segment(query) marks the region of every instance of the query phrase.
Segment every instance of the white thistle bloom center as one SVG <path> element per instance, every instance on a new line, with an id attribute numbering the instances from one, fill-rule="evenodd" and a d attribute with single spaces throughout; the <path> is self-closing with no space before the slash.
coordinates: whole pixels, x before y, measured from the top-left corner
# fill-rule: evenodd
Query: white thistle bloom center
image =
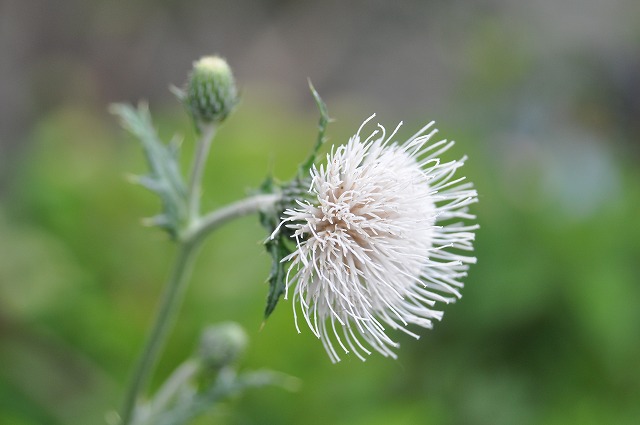
<path id="1" fill-rule="evenodd" d="M 445 140 L 428 144 L 437 130 L 430 130 L 433 121 L 402 145 L 392 141 L 398 127 L 388 138 L 382 125 L 363 141 L 359 134 L 371 116 L 347 144 L 331 150 L 326 163 L 312 169 L 308 200 L 297 201 L 297 207 L 286 210 L 281 223 L 293 232 L 298 249 L 283 260 L 291 262 L 286 284 L 286 298 L 293 287 L 293 302 L 298 332 L 298 307 L 311 330 L 322 342 L 332 361 L 340 361 L 338 351 L 351 352 L 363 360 L 373 349 L 386 356 L 396 357 L 393 349 L 399 345 L 387 334 L 387 329 L 400 329 L 417 338 L 407 327 L 412 324 L 431 329 L 433 319 L 441 320 L 443 312 L 433 308 L 436 302 L 450 302 L 461 296 L 459 291 L 469 263 L 474 263 L 476 258 L 463 254 L 471 250 L 476 226 L 454 221 L 476 218 L 467 212 L 467 206 L 477 200 L 477 194 L 470 183 L 461 183 L 465 178 L 454 178 L 457 169 L 463 165 L 465 159 L 443 163 L 437 157 L 454 144 Z"/>

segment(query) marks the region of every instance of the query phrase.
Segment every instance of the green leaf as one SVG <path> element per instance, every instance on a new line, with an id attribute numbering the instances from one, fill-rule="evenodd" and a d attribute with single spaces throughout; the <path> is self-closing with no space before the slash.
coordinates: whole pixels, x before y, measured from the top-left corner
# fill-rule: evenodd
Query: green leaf
<path id="1" fill-rule="evenodd" d="M 169 144 L 163 143 L 159 138 L 152 122 L 148 107 L 145 103 L 141 103 L 137 109 L 129 105 L 123 104 L 115 104 L 110 107 L 110 111 L 119 117 L 124 128 L 134 135 L 140 141 L 144 151 L 150 171 L 148 175 L 136 177 L 133 181 L 156 193 L 161 198 L 163 212 L 152 219 L 147 220 L 147 223 L 166 229 L 174 239 L 187 216 L 187 190 L 181 174 L 178 162 L 179 148 L 175 139 Z"/>
<path id="2" fill-rule="evenodd" d="M 307 175 L 308 171 L 315 161 L 319 150 L 326 140 L 325 134 L 328 124 L 331 120 L 325 103 L 315 89 L 310 80 L 309 81 L 309 87 L 314 97 L 315 101 L 320 113 L 320 116 L 318 124 L 318 135 L 313 149 L 309 156 L 300 166 L 298 172 L 298 178 Z"/>
<path id="3" fill-rule="evenodd" d="M 309 80 L 309 86 L 320 113 L 318 125 L 318 137 L 310 155 L 300 166 L 296 177 L 286 185 L 277 184 L 272 177 L 268 177 L 259 189 L 263 193 L 273 193 L 277 190 L 283 190 L 294 199 L 301 199 L 308 194 L 301 189 L 308 186 L 308 173 L 314 162 L 320 149 L 326 140 L 325 134 L 327 126 L 330 121 L 326 105 L 321 98 Z M 268 278 L 269 290 L 264 314 L 265 320 L 273 313 L 280 299 L 286 290 L 286 263 L 282 260 L 292 253 L 290 238 L 291 234 L 287 231 L 287 227 L 282 227 L 274 236 L 265 242 L 265 246 L 272 260 L 271 270 Z M 274 212 L 260 212 L 260 223 L 267 229 L 269 236 L 274 233 L 280 221 L 280 216 L 285 206 L 279 205 Z"/>
<path id="4" fill-rule="evenodd" d="M 189 360 L 177 370 L 149 404 L 139 411 L 138 418 L 143 418 L 136 421 L 135 425 L 183 425 L 189 423 L 206 412 L 215 408 L 223 401 L 233 396 L 241 395 L 248 389 L 270 386 L 277 386 L 290 391 L 296 391 L 300 386 L 300 382 L 297 378 L 281 373 L 269 370 L 259 370 L 238 374 L 234 368 L 226 367 L 220 370 L 215 378 L 206 386 L 202 388 L 196 388 L 192 378 L 199 372 L 191 369 L 183 371 L 185 365 L 189 366 Z"/>
<path id="5" fill-rule="evenodd" d="M 284 294 L 286 287 L 286 276 L 285 263 L 281 260 L 292 252 L 287 242 L 286 232 L 280 231 L 272 239 L 270 238 L 265 242 L 265 246 L 272 260 L 271 270 L 267 281 L 269 285 L 269 289 L 264 316 L 265 320 L 272 314 L 280 298 Z M 279 224 L 279 217 L 273 213 L 260 213 L 260 219 L 261 223 L 271 235 Z"/>
<path id="6" fill-rule="evenodd" d="M 268 280 L 269 286 L 269 292 L 267 298 L 267 303 L 265 309 L 265 319 L 267 319 L 273 312 L 280 298 L 284 294 L 286 287 L 286 275 L 285 264 L 280 260 L 291 253 L 282 241 L 280 237 L 278 237 L 266 243 L 267 249 L 272 258 L 272 266 Z"/>

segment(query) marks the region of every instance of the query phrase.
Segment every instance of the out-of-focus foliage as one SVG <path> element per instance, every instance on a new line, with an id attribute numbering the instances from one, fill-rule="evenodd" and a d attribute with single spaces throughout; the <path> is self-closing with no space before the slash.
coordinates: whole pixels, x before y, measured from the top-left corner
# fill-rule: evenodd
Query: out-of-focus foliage
<path id="1" fill-rule="evenodd" d="M 529 163 L 528 177 L 514 183 L 505 175 L 501 157 L 483 149 L 489 143 L 466 132 L 458 144 L 472 152 L 467 173 L 476 182 L 482 201 L 475 209 L 482 225 L 477 242 L 478 265 L 472 268 L 461 303 L 448 307 L 444 322 L 417 342 L 403 336 L 399 362 L 373 357 L 364 364 L 353 358 L 331 366 L 319 344 L 308 332 L 297 336 L 286 300 L 260 333 L 269 262 L 260 243 L 266 237 L 256 217 L 245 218 L 218 232 L 204 248 L 179 321 L 159 370 L 159 380 L 192 351 L 200 329 L 207 323 L 234 319 L 252 331 L 246 367 L 267 367 L 300 377 L 305 386 L 296 394 L 271 389 L 253 392 L 216 413 L 211 423 L 299 423 L 300 418 L 311 418 L 309 423 L 478 423 L 633 423 L 639 413 L 636 401 L 640 395 L 639 340 L 640 325 L 638 271 L 640 228 L 633 224 L 640 206 L 639 172 L 603 147 L 603 154 L 610 155 L 619 190 L 588 217 L 577 220 L 558 211 L 556 201 L 540 187 L 546 168 Z M 141 346 L 166 274 L 172 245 L 160 231 L 140 227 L 135 220 L 156 208 L 154 199 L 138 187 L 128 185 L 121 176 L 128 171 L 141 170 L 143 159 L 135 144 L 117 143 L 125 135 L 93 114 L 74 108 L 61 110 L 41 121 L 33 133 L 34 144 L 9 203 L 3 204 L 1 251 L 2 344 L 0 348 L 2 423 L 98 423 L 107 410 L 116 406 L 130 367 Z M 268 122 L 258 108 L 247 105 L 220 131 L 205 180 L 209 207 L 242 194 L 244 188 L 258 185 L 268 166 L 267 157 L 276 157 L 276 173 L 291 175 L 314 141 L 315 117 L 284 110 Z M 531 197 L 524 200 L 508 191 L 515 184 L 530 184 Z M 182 123 L 164 119 L 164 128 Z M 346 123 L 335 132 L 349 132 Z"/>
<path id="2" fill-rule="evenodd" d="M 267 236 L 256 217 L 245 217 L 218 231 L 203 247 L 179 318 L 153 383 L 154 388 L 193 351 L 202 328 L 211 323 L 234 320 L 249 331 L 250 343 L 240 369 L 268 368 L 299 377 L 304 384 L 296 394 L 273 388 L 252 391 L 223 405 L 198 424 L 471 424 L 637 424 L 640 419 L 640 235 L 640 180 L 638 90 L 639 27 L 622 30 L 613 17 L 636 16 L 630 10 L 596 9 L 603 15 L 591 14 L 595 3 L 563 0 L 549 9 L 508 6 L 508 2 L 478 2 L 471 10 L 454 1 L 437 7 L 438 23 L 416 36 L 423 26 L 389 21 L 371 28 L 354 19 L 348 26 L 364 33 L 347 49 L 322 56 L 322 48 L 310 49 L 303 58 L 329 74 L 316 85 L 337 121 L 328 127 L 329 144 L 344 142 L 369 113 L 389 111 L 393 120 L 399 94 L 421 107 L 404 117 L 403 137 L 411 135 L 427 119 L 437 119 L 442 136 L 459 141 L 450 155 L 470 155 L 464 172 L 479 190 L 477 250 L 478 264 L 471 268 L 461 302 L 447 307 L 444 321 L 417 341 L 402 335 L 398 362 L 372 356 L 365 364 L 352 357 L 332 366 L 312 332 L 295 333 L 289 301 L 282 300 L 261 331 L 270 261 L 262 243 Z M 33 121 L 20 139 L 21 155 L 2 155 L 3 177 L 0 205 L 0 425 L 79 425 L 104 423 L 105 414 L 119 406 L 128 375 L 141 348 L 172 259 L 172 244 L 164 233 L 140 226 L 138 219 L 155 213 L 158 201 L 149 193 L 125 181 L 125 174 L 144 172 L 144 155 L 92 94 L 102 80 L 77 58 L 60 56 L 57 69 L 45 60 L 30 76 L 36 79 L 34 99 Z M 204 211 L 236 199 L 259 186 L 269 172 L 285 180 L 293 176 L 315 142 L 317 114 L 304 82 L 309 73 L 300 72 L 298 91 L 308 97 L 303 109 L 284 93 L 242 83 L 243 73 L 237 73 L 244 100 L 218 133 L 204 180 Z M 194 138 L 182 107 L 150 104 L 163 141 L 184 128 L 183 158 L 188 158 Z M 277 60 L 276 71 L 303 47 L 283 52 L 269 32 L 245 60 L 250 64 L 265 51 Z M 411 81 L 408 71 L 422 64 L 424 49 L 432 49 L 434 40 L 456 50 L 439 49 L 427 62 L 448 64 Z M 343 87 L 374 82 L 382 73 L 385 83 L 374 95 L 363 93 L 360 98 L 337 95 Z M 381 67 L 354 61 L 379 48 L 390 56 Z M 298 30 L 302 41 L 315 40 L 314 27 L 291 20 L 291 32 Z M 408 42 L 390 46 L 365 44 L 380 33 Z M 58 94 L 57 78 L 64 81 L 74 75 L 73 93 Z M 274 2 L 275 11 L 291 10 L 289 19 L 302 13 L 286 2 Z M 231 32 L 240 15 L 230 12 L 229 24 L 214 30 Z M 135 22 L 125 21 L 121 30 L 131 36 Z M 418 17 L 431 11 L 413 3 Z M 166 78 L 158 69 L 165 86 L 183 80 Z M 531 32 L 533 23 L 545 22 L 544 30 Z M 387 126 L 394 125 L 383 112 L 377 116 Z M 108 21 L 110 15 L 96 14 L 97 23 Z M 415 62 L 393 62 L 396 57 L 414 58 Z M 175 19 L 197 20 L 193 12 Z M 128 69 L 127 60 L 110 66 Z M 448 99 L 436 108 L 432 100 Z M 118 35 L 117 27 L 102 37 Z M 455 79 L 444 70 L 456 68 Z M 161 22 L 156 14 L 148 22 Z"/>

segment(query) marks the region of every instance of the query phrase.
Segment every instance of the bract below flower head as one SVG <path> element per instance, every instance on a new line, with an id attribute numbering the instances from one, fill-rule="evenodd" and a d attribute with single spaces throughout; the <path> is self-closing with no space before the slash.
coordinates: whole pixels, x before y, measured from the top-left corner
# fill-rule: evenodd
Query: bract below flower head
<path id="1" fill-rule="evenodd" d="M 436 302 L 449 303 L 460 297 L 461 279 L 475 259 L 464 251 L 471 251 L 476 225 L 456 221 L 476 218 L 467 212 L 467 205 L 477 201 L 477 194 L 470 184 L 454 176 L 466 159 L 442 163 L 437 157 L 454 144 L 445 140 L 429 144 L 436 131 L 430 123 L 401 145 L 392 140 L 399 127 L 388 138 L 382 125 L 363 141 L 359 134 L 372 115 L 346 144 L 330 151 L 326 163 L 312 169 L 308 199 L 296 201 L 296 206 L 285 211 L 281 226 L 286 226 L 296 240 L 297 249 L 283 261 L 290 261 L 285 298 L 293 291 L 294 314 L 298 331 L 298 309 L 312 331 L 322 342 L 332 361 L 340 361 L 338 351 L 352 352 L 362 360 L 374 350 L 394 358 L 398 344 L 387 334 L 387 329 L 399 329 L 417 338 L 407 327 L 413 324 L 429 329 L 444 314 L 435 307 Z"/>

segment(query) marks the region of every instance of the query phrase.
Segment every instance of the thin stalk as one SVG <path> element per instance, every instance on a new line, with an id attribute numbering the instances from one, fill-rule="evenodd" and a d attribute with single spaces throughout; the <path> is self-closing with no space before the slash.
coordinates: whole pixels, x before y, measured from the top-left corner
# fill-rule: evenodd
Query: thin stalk
<path id="1" fill-rule="evenodd" d="M 188 243 L 181 243 L 178 248 L 176 259 L 169 279 L 166 286 L 161 303 L 142 355 L 137 365 L 123 405 L 121 425 L 128 425 L 132 424 L 136 403 L 139 395 L 146 386 L 157 361 L 158 357 L 164 346 L 167 336 L 175 318 L 175 314 L 181 303 L 193 260 L 194 244 Z"/>
<path id="2" fill-rule="evenodd" d="M 192 225 L 181 235 L 174 267 L 166 286 L 161 303 L 142 355 L 136 367 L 130 386 L 126 395 L 122 413 L 121 425 L 133 425 L 135 406 L 139 396 L 146 386 L 159 356 L 164 346 L 177 312 L 181 304 L 197 248 L 207 235 L 230 220 L 272 207 L 280 199 L 280 195 L 270 194 L 268 195 L 258 195 L 241 200 L 192 221 Z"/>
<path id="3" fill-rule="evenodd" d="M 163 410 L 169 402 L 174 399 L 182 388 L 183 385 L 196 374 L 201 366 L 199 362 L 193 359 L 190 359 L 181 364 L 165 382 L 155 395 L 153 404 L 150 410 L 150 416 L 152 417 Z"/>
<path id="4" fill-rule="evenodd" d="M 184 240 L 192 241 L 198 243 L 209 234 L 230 220 L 273 207 L 273 205 L 281 199 L 281 194 L 260 194 L 235 202 L 212 212 L 195 221 L 193 225 L 187 230 L 183 236 Z"/>
<path id="5" fill-rule="evenodd" d="M 189 216 L 191 220 L 196 219 L 199 215 L 201 193 L 201 184 L 203 175 L 204 167 L 216 129 L 215 124 L 211 124 L 203 126 L 201 136 L 197 144 L 197 151 L 194 157 L 188 189 L 189 211 Z"/>

